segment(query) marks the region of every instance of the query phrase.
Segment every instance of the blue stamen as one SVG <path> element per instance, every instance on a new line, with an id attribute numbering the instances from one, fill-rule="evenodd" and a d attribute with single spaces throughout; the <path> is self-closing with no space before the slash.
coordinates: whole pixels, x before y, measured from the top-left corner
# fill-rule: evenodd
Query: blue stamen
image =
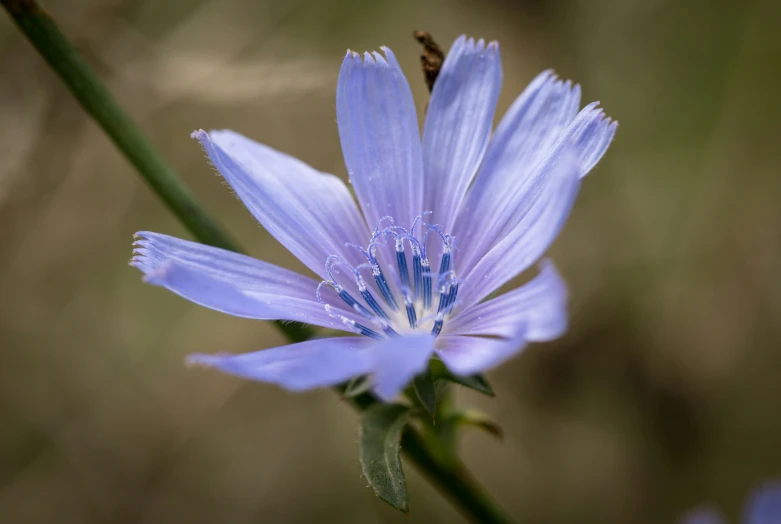
<path id="1" fill-rule="evenodd" d="M 330 255 L 326 260 L 325 267 L 325 271 L 332 283 L 335 283 L 335 277 L 333 276 L 333 272 L 334 266 L 338 264 L 343 263 L 339 257 L 335 255 Z"/>
<path id="2" fill-rule="evenodd" d="M 372 232 L 367 248 L 349 242 L 346 246 L 357 249 L 368 262 L 353 266 L 336 255 L 328 256 L 325 266 L 326 279 L 317 286 L 316 295 L 330 316 L 344 323 L 349 330 L 374 339 L 381 340 L 398 337 L 395 314 L 386 312 L 385 307 L 375 295 L 379 292 L 387 305 L 394 311 L 399 311 L 401 305 L 391 289 L 377 258 L 377 248 L 382 245 L 392 248 L 386 240 L 389 235 L 395 239 L 396 260 L 398 277 L 391 277 L 400 288 L 404 302 L 404 307 L 410 328 L 416 330 L 422 323 L 428 326 L 433 319 L 432 335 L 437 336 L 443 331 L 444 321 L 454 307 L 459 287 L 453 267 L 452 251 L 455 247 L 455 238 L 443 232 L 441 226 L 426 223 L 421 219 L 432 212 L 426 211 L 416 217 L 409 229 L 394 224 L 393 217 L 382 217 Z M 370 321 L 362 324 L 339 313 L 340 309 L 332 307 L 321 293 L 322 286 L 331 286 L 344 303 Z M 433 271 L 427 253 L 427 240 L 432 233 L 439 237 L 443 245 L 438 273 Z M 335 277 L 345 269 L 353 273 L 360 297 L 354 295 L 337 282 Z M 363 273 L 366 268 L 370 269 L 378 290 L 367 287 Z M 415 229 L 420 222 L 429 228 L 421 238 L 416 238 Z M 412 260 L 411 276 L 404 244 L 405 239 L 410 245 Z M 431 312 L 435 290 L 439 295 L 439 302 L 436 314 Z M 416 305 L 422 301 L 422 320 L 419 319 Z"/>
<path id="3" fill-rule="evenodd" d="M 443 243 L 443 252 L 439 272 L 440 276 L 449 271 L 451 263 L 451 257 L 452 243 L 454 238 L 449 235 L 443 234 L 439 225 L 424 223 L 429 229 L 424 237 L 423 250 L 423 256 L 426 257 L 426 246 L 429 235 L 433 232 L 439 235 Z"/>
<path id="4" fill-rule="evenodd" d="M 326 260 L 325 272 L 331 280 L 326 282 L 329 285 L 336 291 L 342 300 L 359 313 L 364 316 L 371 319 L 373 316 L 367 309 L 348 293 L 342 286 L 337 283 L 333 274 L 334 267 L 338 264 L 342 264 L 353 272 L 357 274 L 356 269 L 344 262 L 336 255 L 331 255 Z"/>
<path id="5" fill-rule="evenodd" d="M 417 316 L 414 308 L 411 303 L 406 305 L 406 310 L 410 327 L 414 329 L 417 327 Z"/>
<path id="6" fill-rule="evenodd" d="M 449 271 L 451 259 L 451 252 L 444 252 L 442 256 L 439 272 L 440 276 L 441 275 Z"/>
<path id="7" fill-rule="evenodd" d="M 374 312 L 388 322 L 390 319 L 368 289 L 362 276 L 360 273 L 360 269 L 367 268 L 371 268 L 371 264 L 361 264 L 355 268 L 354 275 L 356 283 L 361 294 L 365 301 Z"/>
<path id="8" fill-rule="evenodd" d="M 378 236 L 381 234 L 382 230 L 380 226 L 381 226 L 382 222 L 386 220 L 389 222 L 390 226 L 393 226 L 394 222 L 394 220 L 392 216 L 383 216 L 378 221 L 373 234 L 372 237 L 372 241 Z"/>
<path id="9" fill-rule="evenodd" d="M 437 313 L 447 313 L 447 309 L 451 303 L 451 297 L 453 301 L 455 297 L 453 288 L 456 287 L 455 293 L 457 293 L 457 283 L 455 280 L 455 271 L 449 271 L 440 275 L 438 281 L 438 288 L 440 295 L 440 300 Z"/>
<path id="10" fill-rule="evenodd" d="M 345 243 L 346 248 L 347 247 L 351 247 L 358 250 L 371 262 L 372 258 L 368 251 L 361 246 L 358 245 L 354 243 Z M 371 248 L 371 244 L 369 247 Z"/>
<path id="11" fill-rule="evenodd" d="M 389 336 L 389 337 L 396 338 L 400 337 L 400 335 L 394 330 L 390 326 L 386 326 L 383 328 L 383 332 Z"/>
<path id="12" fill-rule="evenodd" d="M 373 316 L 370 311 L 369 311 L 355 299 L 345 290 L 340 286 L 335 287 L 342 300 L 359 313 L 364 316 L 370 319 L 374 317 Z"/>
<path id="13" fill-rule="evenodd" d="M 361 251 L 370 263 L 374 279 L 384 299 L 393 311 L 398 311 L 398 306 L 392 294 L 374 254 L 377 245 L 373 242 L 369 244 L 368 249 L 364 249 L 360 246 L 350 243 L 346 244 L 346 246 L 355 248 Z M 384 233 L 379 230 L 379 224 L 371 240 Z M 390 219 L 392 224 L 392 217 L 384 217 L 380 220 Z"/>
<path id="14" fill-rule="evenodd" d="M 414 287 L 415 297 L 420 298 L 423 293 L 423 268 L 421 256 L 419 250 L 413 249 L 413 269 Z"/>
<path id="15" fill-rule="evenodd" d="M 410 228 L 409 236 L 414 236 L 414 231 L 415 227 L 420 220 L 422 218 L 426 215 L 432 214 L 434 212 L 430 211 L 424 211 L 424 212 L 418 215 L 414 220 Z"/>
<path id="16" fill-rule="evenodd" d="M 417 327 L 417 317 L 413 302 L 412 301 L 410 296 L 411 294 L 408 288 L 404 288 L 403 291 L 405 298 L 405 305 L 409 323 L 410 327 L 414 329 Z"/>
<path id="17" fill-rule="evenodd" d="M 444 307 L 445 312 L 448 312 L 451 307 L 454 303 L 457 295 L 458 289 L 458 284 L 457 282 L 450 286 L 450 288 L 447 297 L 446 303 Z"/>
<path id="18" fill-rule="evenodd" d="M 422 244 L 422 255 L 424 259 L 427 258 L 427 246 L 429 237 L 432 232 L 437 233 L 441 237 L 443 244 L 447 243 L 445 236 L 440 230 L 440 228 L 438 225 L 434 225 L 424 222 L 422 223 L 429 228 L 425 233 Z"/>
<path id="19" fill-rule="evenodd" d="M 400 279 L 402 287 L 410 288 L 409 276 L 407 263 L 406 256 L 404 250 L 403 244 L 403 240 L 397 238 L 396 245 L 396 255 L 399 274 Z"/>
<path id="20" fill-rule="evenodd" d="M 384 319 L 388 321 L 390 320 L 388 316 L 384 311 L 380 305 L 373 296 L 367 289 L 361 290 L 361 295 L 369 306 L 376 314 L 380 316 Z"/>
<path id="21" fill-rule="evenodd" d="M 436 319 L 431 333 L 436 337 L 440 334 L 443 327 L 443 319 L 439 318 L 439 314 Z"/>
<path id="22" fill-rule="evenodd" d="M 438 336 L 443 328 L 444 318 L 452 308 L 456 300 L 459 284 L 455 279 L 455 275 L 453 271 L 449 271 L 444 275 L 440 275 L 440 280 L 449 278 L 453 279 L 440 287 L 440 300 L 436 317 L 432 332 L 433 336 Z"/>
<path id="23" fill-rule="evenodd" d="M 384 340 L 385 337 L 379 333 L 369 328 L 358 323 L 354 323 L 353 325 L 358 331 L 361 334 L 377 340 Z"/>
<path id="24" fill-rule="evenodd" d="M 422 259 L 423 273 L 423 306 L 425 311 L 431 307 L 432 293 L 432 276 L 430 272 L 430 265 L 427 259 Z"/>
<path id="25" fill-rule="evenodd" d="M 324 302 L 325 311 L 331 317 L 339 320 L 351 328 L 356 330 L 360 334 L 379 340 L 383 340 L 386 338 L 379 333 L 342 315 L 337 313 L 332 312 L 332 308 L 330 304 Z M 320 284 L 330 284 L 327 281 Z"/>
<path id="26" fill-rule="evenodd" d="M 455 301 L 458 289 L 458 284 L 448 285 L 448 290 L 442 289 L 440 295 L 440 301 L 437 314 L 434 325 L 431 332 L 434 336 L 438 336 L 443 328 L 444 320 L 444 316 L 448 313 Z"/>
<path id="27" fill-rule="evenodd" d="M 398 311 L 398 306 L 385 278 L 379 266 L 380 265 L 374 265 L 372 269 L 374 278 L 381 293 L 386 302 L 391 307 L 393 311 Z"/>
<path id="28" fill-rule="evenodd" d="M 440 297 L 437 313 L 441 313 L 442 312 L 444 308 L 446 303 L 449 290 L 449 286 L 440 289 Z"/>
<path id="29" fill-rule="evenodd" d="M 333 288 L 344 302 L 348 304 L 352 308 L 362 315 L 370 319 L 374 318 L 374 316 L 342 287 L 334 281 L 323 281 L 318 284 L 316 291 L 316 296 L 319 302 L 328 305 L 323 298 L 320 290 L 324 284 Z"/>
<path id="30" fill-rule="evenodd" d="M 402 233 L 396 232 L 396 240 L 397 262 L 400 268 L 402 286 L 410 287 L 406 261 L 406 255 L 402 263 L 399 253 L 403 253 L 403 245 L 404 239 L 408 241 L 413 254 L 413 267 L 414 295 L 415 299 L 419 298 L 422 293 L 422 268 L 421 245 L 417 239 L 411 236 L 402 228 L 395 228 Z"/>

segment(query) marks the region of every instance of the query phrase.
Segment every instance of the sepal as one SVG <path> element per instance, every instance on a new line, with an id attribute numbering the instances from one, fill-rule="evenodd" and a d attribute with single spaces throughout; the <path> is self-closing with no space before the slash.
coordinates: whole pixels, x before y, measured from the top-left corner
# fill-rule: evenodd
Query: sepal
<path id="1" fill-rule="evenodd" d="M 494 391 L 490 384 L 484 376 L 480 374 L 468 376 L 463 376 L 455 375 L 447 369 L 443 362 L 436 360 L 431 360 L 430 365 L 430 369 L 431 377 L 436 381 L 442 380 L 458 384 L 491 397 L 495 396 Z"/>
<path id="2" fill-rule="evenodd" d="M 413 386 L 418 403 L 426 410 L 431 417 L 432 421 L 435 423 L 437 407 L 437 390 L 436 385 L 429 371 L 427 369 L 425 372 L 416 376 L 413 382 Z"/>
<path id="3" fill-rule="evenodd" d="M 489 416 L 481 411 L 470 409 L 460 411 L 452 412 L 447 420 L 455 427 L 466 426 L 476 427 L 486 431 L 501 441 L 504 437 L 504 432 L 501 426 Z"/>

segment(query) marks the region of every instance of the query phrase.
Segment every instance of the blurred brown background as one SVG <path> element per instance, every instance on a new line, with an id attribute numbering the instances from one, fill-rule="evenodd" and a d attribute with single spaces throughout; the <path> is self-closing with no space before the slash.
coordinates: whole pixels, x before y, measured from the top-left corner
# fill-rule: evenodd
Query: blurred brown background
<path id="1" fill-rule="evenodd" d="M 212 212 L 259 258 L 301 268 L 256 222 L 214 175 L 190 133 L 195 128 L 232 128 L 344 177 L 335 119 L 334 86 L 344 50 L 392 46 L 408 76 L 420 108 L 427 98 L 411 30 L 427 29 L 445 46 L 463 32 L 501 43 L 505 77 L 500 113 L 538 71 L 549 67 L 583 84 L 584 102 L 597 99 L 621 125 L 611 151 L 588 179 L 571 220 L 551 252 L 571 286 L 572 331 L 557 343 L 534 346 L 490 376 L 499 395 L 493 400 L 462 393 L 459 400 L 488 410 L 506 429 L 504 443 L 474 432 L 463 439 L 464 458 L 504 505 L 524 523 L 664 523 L 703 501 L 716 501 L 734 518 L 751 486 L 781 472 L 781 276 L 781 103 L 781 3 L 774 0 L 692 1 L 656 0 L 412 1 L 54 0 L 44 3 L 117 96 Z M 189 237 L 80 108 L 2 13 L 0 23 L 0 522 L 18 523 L 460 522 L 461 517 L 409 467 L 412 515 L 405 519 L 374 497 L 359 474 L 354 413 L 328 390 L 299 395 L 182 365 L 189 352 L 258 350 L 284 342 L 269 324 L 229 318 L 142 283 L 138 272 L 128 267 L 133 232 L 144 229 Z"/>

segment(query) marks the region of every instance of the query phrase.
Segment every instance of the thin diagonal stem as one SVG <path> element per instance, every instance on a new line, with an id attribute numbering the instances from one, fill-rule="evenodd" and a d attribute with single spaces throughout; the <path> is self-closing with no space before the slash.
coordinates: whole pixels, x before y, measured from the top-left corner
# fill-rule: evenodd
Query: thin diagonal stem
<path id="1" fill-rule="evenodd" d="M 428 448 L 419 432 L 408 425 L 401 439 L 401 448 L 407 458 L 413 462 L 418 470 L 473 522 L 495 524 L 511 524 L 513 521 L 474 477 L 463 462 L 456 457 L 449 456 L 446 462 L 441 460 Z M 365 410 L 378 401 L 369 393 L 365 393 L 349 399 L 351 404 L 360 411 Z M 342 393 L 344 389 L 338 386 L 337 390 Z"/>
<path id="2" fill-rule="evenodd" d="M 240 248 L 206 212 L 184 184 L 156 151 L 146 137 L 123 110 L 57 27 L 53 21 L 34 0 L 0 0 L 2 4 L 28 39 L 62 80 L 87 113 L 99 124 L 121 152 L 134 166 L 155 192 L 200 242 L 241 253 Z M 469 517 L 477 522 L 496 523 L 511 522 L 501 509 L 469 473 L 461 462 L 450 462 L 446 465 L 436 459 L 417 432 L 411 428 L 403 436 L 402 448 L 406 455 L 426 477 Z M 275 323 L 292 341 L 306 340 L 311 334 L 310 329 Z M 352 400 L 352 405 L 361 412 L 377 401 L 371 395 L 365 394 Z"/>
<path id="3" fill-rule="evenodd" d="M 2 4 L 38 51 L 62 80 L 77 100 L 102 128 L 117 147 L 170 209 L 196 237 L 207 244 L 239 252 L 238 246 L 218 224 L 208 216 L 200 203 L 196 201 L 188 189 L 154 149 L 147 138 L 133 122 L 58 29 L 51 18 L 32 0 L 2 0 Z"/>
<path id="4" fill-rule="evenodd" d="M 53 20 L 33 0 L 0 0 L 2 4 L 29 40 L 57 74 L 84 109 L 106 133 L 115 145 L 136 169 L 165 204 L 192 234 L 203 243 L 236 252 L 242 252 L 241 248 L 205 210 L 182 181 L 157 152 L 140 129 L 121 108 L 115 99 L 59 30 Z M 305 340 L 312 335 L 312 329 L 301 324 L 276 322 L 277 327 L 294 342 Z"/>

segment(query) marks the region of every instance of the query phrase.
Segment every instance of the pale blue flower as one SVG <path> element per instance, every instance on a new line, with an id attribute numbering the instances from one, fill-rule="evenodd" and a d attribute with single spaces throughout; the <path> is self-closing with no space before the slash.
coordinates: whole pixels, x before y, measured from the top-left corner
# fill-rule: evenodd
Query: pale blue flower
<path id="1" fill-rule="evenodd" d="M 154 233 L 140 231 L 132 264 L 145 273 L 147 282 L 164 287 L 196 303 L 240 317 L 300 322 L 345 331 L 355 336 L 314 340 L 242 355 L 193 355 L 189 361 L 215 367 L 236 375 L 300 390 L 340 383 L 358 375 L 371 375 L 375 394 L 386 400 L 394 397 L 436 355 L 453 373 L 465 375 L 486 371 L 518 353 L 527 342 L 553 340 L 567 330 L 566 288 L 551 262 L 542 261 L 538 275 L 525 285 L 491 300 L 486 298 L 537 261 L 556 237 L 571 210 L 583 176 L 601 159 L 617 128 L 594 103 L 578 112 L 581 89 L 547 71 L 539 74 L 514 103 L 492 135 L 492 124 L 502 79 L 498 45 L 461 37 L 453 44 L 431 96 L 421 141 L 411 90 L 392 52 L 346 55 L 339 74 L 336 104 L 338 127 L 346 165 L 359 205 L 341 180 L 232 131 L 194 132 L 210 159 L 258 221 L 315 274 L 318 280 L 242 255 Z"/>
<path id="2" fill-rule="evenodd" d="M 765 483 L 755 490 L 749 498 L 743 511 L 741 524 L 781 524 L 781 479 Z M 701 509 L 689 514 L 682 520 L 681 524 L 726 524 L 726 520 L 719 511 L 712 507 Z"/>

